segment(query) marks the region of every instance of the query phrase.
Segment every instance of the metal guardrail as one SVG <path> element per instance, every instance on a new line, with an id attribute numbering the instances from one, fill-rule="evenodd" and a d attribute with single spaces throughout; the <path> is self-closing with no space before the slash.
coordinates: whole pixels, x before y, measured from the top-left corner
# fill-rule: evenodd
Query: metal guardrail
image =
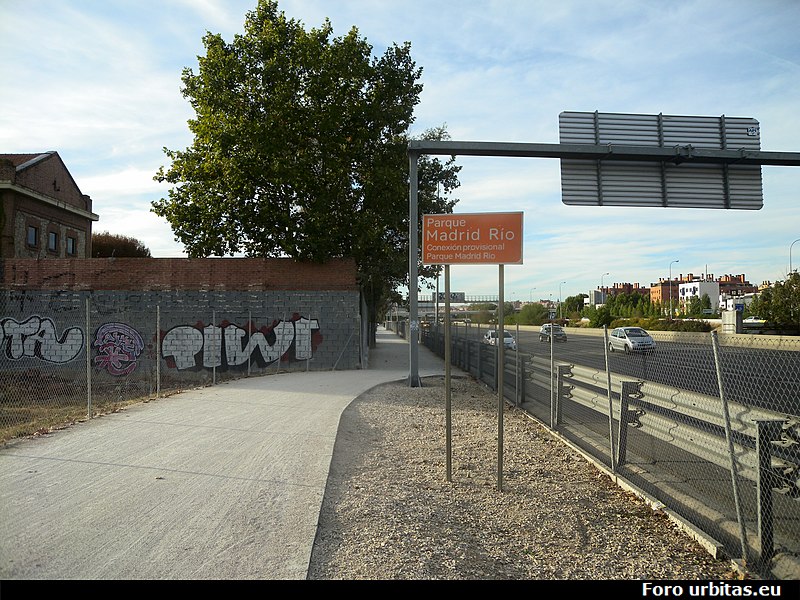
<path id="1" fill-rule="evenodd" d="M 724 468 L 730 467 L 729 451 L 726 439 L 720 399 L 641 380 L 634 380 L 611 372 L 610 378 L 613 396 L 617 403 L 616 419 L 625 404 L 630 413 L 623 422 L 630 426 L 636 427 L 661 440 L 678 446 L 694 455 Z M 755 441 L 758 436 L 757 421 L 771 421 L 783 423 L 781 441 L 787 445 L 794 441 L 800 426 L 800 420 L 791 416 L 730 402 L 728 406 L 732 431 L 739 435 L 733 440 L 734 450 L 740 469 L 738 474 L 754 482 L 758 480 L 759 459 L 756 454 Z M 565 372 L 559 375 L 559 380 L 564 377 L 569 384 L 560 386 L 559 400 L 571 400 L 608 417 L 608 398 L 605 391 L 599 392 L 607 386 L 606 373 L 572 364 L 556 363 Z M 527 376 L 539 385 L 548 386 L 550 377 L 550 360 L 531 355 L 528 360 L 531 370 Z M 798 467 L 787 457 L 781 456 L 777 447 L 773 461 L 776 467 L 798 474 Z M 787 481 L 787 493 L 794 497 L 800 497 L 800 474 L 792 481 Z M 619 465 L 624 451 L 620 449 L 617 456 Z"/>
<path id="2" fill-rule="evenodd" d="M 666 475 L 650 471 L 648 493 L 711 537 L 721 536 L 726 540 L 718 544 L 731 557 L 739 556 L 752 572 L 770 573 L 776 554 L 790 559 L 790 579 L 800 576 L 800 416 L 733 401 L 639 378 L 589 367 L 538 353 L 534 354 L 519 350 L 505 353 L 503 396 L 509 404 L 520 407 L 607 466 L 615 475 L 636 476 L 628 467 L 630 452 L 636 450 L 635 467 L 639 470 L 662 468 L 665 464 L 677 470 Z M 454 337 L 451 344 L 451 362 L 491 388 L 497 391 L 497 349 L 474 339 Z M 679 501 L 657 487 L 679 478 L 681 491 L 690 494 L 692 485 L 702 489 L 692 501 Z M 444 356 L 444 336 L 434 331 L 422 331 L 422 342 L 440 356 Z M 661 455 L 673 447 L 681 458 L 670 460 Z M 785 398 L 774 406 L 794 406 L 799 399 Z M 783 498 L 779 506 L 772 503 L 773 491 Z M 602 338 L 597 338 L 601 353 L 604 349 Z M 787 377 L 795 380 L 800 373 L 790 373 Z M 718 497 L 708 500 L 709 489 Z M 710 512 L 718 516 L 708 518 L 703 512 Z"/>

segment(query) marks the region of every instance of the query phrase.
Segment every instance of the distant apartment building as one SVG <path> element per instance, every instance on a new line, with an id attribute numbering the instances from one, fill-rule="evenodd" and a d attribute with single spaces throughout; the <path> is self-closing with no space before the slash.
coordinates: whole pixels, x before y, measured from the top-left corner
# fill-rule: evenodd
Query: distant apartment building
<path id="1" fill-rule="evenodd" d="M 714 311 L 728 309 L 725 307 L 734 304 L 728 300 L 758 292 L 758 288 L 746 280 L 745 274 L 733 275 L 726 275 L 716 278 L 711 274 L 705 274 L 700 276 L 690 273 L 686 275 L 681 274 L 675 279 L 661 278 L 658 283 L 651 284 L 650 293 L 651 303 L 659 302 L 665 308 L 669 305 L 671 297 L 674 307 L 686 307 L 695 298 L 701 298 L 707 294 L 711 303 L 711 307 Z"/>
<path id="2" fill-rule="evenodd" d="M 92 210 L 92 199 L 82 193 L 56 151 L 34 154 L 0 154 L 0 258 L 91 258 L 92 223 L 100 218 Z"/>
<path id="3" fill-rule="evenodd" d="M 718 310 L 720 302 L 720 283 L 711 279 L 692 278 L 690 281 L 683 282 L 678 285 L 679 306 L 685 309 L 691 303 L 693 299 L 701 299 L 705 296 L 708 296 L 710 303 L 710 310 L 714 312 Z"/>
<path id="4" fill-rule="evenodd" d="M 650 297 L 651 303 L 660 303 L 663 312 L 669 305 L 671 300 L 674 306 L 678 306 L 679 288 L 681 277 L 671 279 L 667 278 L 659 278 L 659 281 L 650 285 Z"/>
<path id="5" fill-rule="evenodd" d="M 756 296 L 759 291 L 771 287 L 771 282 L 763 282 L 759 287 L 747 281 L 743 274 L 734 276 L 730 275 L 723 276 L 719 279 L 720 285 L 720 290 L 719 294 L 721 310 L 741 310 L 745 306 L 749 305 Z"/>
<path id="6" fill-rule="evenodd" d="M 623 294 L 631 294 L 636 293 L 646 297 L 650 296 L 650 289 L 646 287 L 642 287 L 639 283 L 614 283 L 610 286 L 604 286 L 595 290 L 590 290 L 588 295 L 589 297 L 586 301 L 587 304 L 592 304 L 596 306 L 601 305 L 606 303 L 607 298 Z"/>

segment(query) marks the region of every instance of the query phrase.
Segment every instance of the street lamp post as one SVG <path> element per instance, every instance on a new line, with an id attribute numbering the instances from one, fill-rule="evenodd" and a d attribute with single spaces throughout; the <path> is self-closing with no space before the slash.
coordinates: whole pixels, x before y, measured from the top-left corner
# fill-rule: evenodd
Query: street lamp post
<path id="1" fill-rule="evenodd" d="M 605 275 L 609 275 L 611 273 L 607 272 L 602 275 L 601 276 L 601 284 L 600 288 L 601 298 L 601 304 L 605 304 L 604 282 L 604 280 L 603 282 Z"/>
<path id="2" fill-rule="evenodd" d="M 672 302 L 673 298 L 672 289 L 672 264 L 680 262 L 679 260 L 675 260 L 670 262 L 669 269 L 669 285 L 670 307 L 670 312 L 669 310 L 670 317 L 671 321 L 673 317 Z"/>
<path id="3" fill-rule="evenodd" d="M 793 245 L 799 241 L 800 241 L 800 237 L 791 243 L 789 251 L 789 274 L 790 276 L 792 272 L 793 274 L 792 263 L 792 249 Z"/>
<path id="4" fill-rule="evenodd" d="M 532 292 L 536 289 L 535 287 L 530 289 L 529 299 L 532 304 Z"/>
<path id="5" fill-rule="evenodd" d="M 559 283 L 559 307 L 558 305 L 559 312 L 559 318 L 562 318 L 561 301 L 562 296 L 561 291 L 561 285 L 566 283 L 566 281 L 564 281 Z"/>

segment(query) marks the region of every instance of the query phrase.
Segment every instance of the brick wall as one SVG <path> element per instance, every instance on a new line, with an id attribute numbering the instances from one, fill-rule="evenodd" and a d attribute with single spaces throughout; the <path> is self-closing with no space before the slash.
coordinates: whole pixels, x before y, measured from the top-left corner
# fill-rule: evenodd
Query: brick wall
<path id="1" fill-rule="evenodd" d="M 239 291 L 262 290 L 358 290 L 355 262 L 351 259 L 333 260 L 325 264 L 297 262 L 291 259 L 234 258 L 187 259 L 179 258 L 94 258 L 88 259 L 8 259 L 0 261 L 0 289 L 19 290 L 224 290 Z"/>
<path id="2" fill-rule="evenodd" d="M 32 381 L 48 377 L 77 382 L 86 377 L 89 363 L 93 394 L 117 393 L 123 388 L 133 394 L 150 394 L 155 390 L 207 384 L 221 378 L 290 370 L 364 369 L 367 353 L 362 304 L 353 260 L 338 260 L 323 264 L 300 263 L 287 259 L 6 259 L 0 266 L 0 377 L 23 374 Z"/>

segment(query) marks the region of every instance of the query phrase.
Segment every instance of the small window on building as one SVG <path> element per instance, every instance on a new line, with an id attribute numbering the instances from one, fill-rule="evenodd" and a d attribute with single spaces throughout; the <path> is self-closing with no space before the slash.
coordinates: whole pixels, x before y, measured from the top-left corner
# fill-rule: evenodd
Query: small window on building
<path id="1" fill-rule="evenodd" d="M 76 255 L 76 239 L 73 237 L 67 237 L 66 242 L 66 251 L 67 255 Z"/>
<path id="2" fill-rule="evenodd" d="M 48 244 L 47 249 L 51 252 L 56 252 L 58 249 L 58 234 L 55 232 L 48 232 Z"/>
<path id="3" fill-rule="evenodd" d="M 34 226 L 28 226 L 27 233 L 27 244 L 34 247 L 38 246 L 38 228 Z"/>

